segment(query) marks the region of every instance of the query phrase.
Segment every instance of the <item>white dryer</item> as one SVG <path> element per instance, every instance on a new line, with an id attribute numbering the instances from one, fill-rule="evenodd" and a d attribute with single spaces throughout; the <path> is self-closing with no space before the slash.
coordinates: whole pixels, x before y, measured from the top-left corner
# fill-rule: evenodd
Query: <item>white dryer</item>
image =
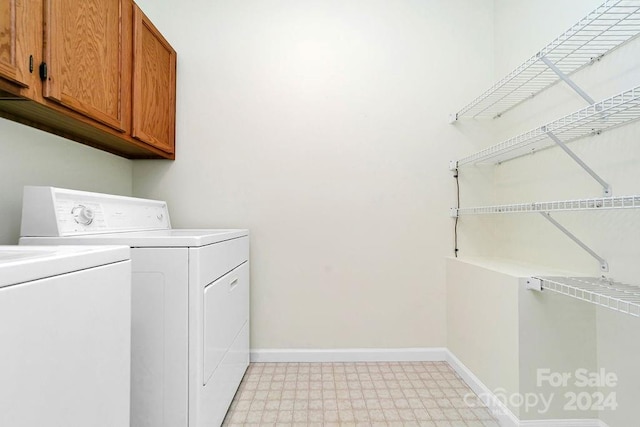
<path id="1" fill-rule="evenodd" d="M 132 351 L 131 374 L 131 427 L 196 427 L 220 425 L 249 363 L 249 230 L 177 230 L 171 228 L 167 204 L 161 201 L 92 193 L 48 187 L 25 187 L 20 245 L 75 244 L 124 244 L 131 247 L 132 271 Z"/>
<path id="2" fill-rule="evenodd" d="M 0 426 L 13 427 L 125 427 L 129 425 L 131 290 L 131 265 L 128 247 L 51 247 L 0 246 Z"/>

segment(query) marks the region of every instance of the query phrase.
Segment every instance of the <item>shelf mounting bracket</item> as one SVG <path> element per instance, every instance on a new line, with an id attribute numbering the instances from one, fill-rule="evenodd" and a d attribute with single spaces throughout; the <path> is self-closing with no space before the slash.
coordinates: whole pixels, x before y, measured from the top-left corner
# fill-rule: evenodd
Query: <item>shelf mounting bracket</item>
<path id="1" fill-rule="evenodd" d="M 609 272 L 609 266 L 606 260 L 600 256 L 577 237 L 557 221 L 547 212 L 540 212 L 541 215 L 555 226 L 584 250 L 588 253 L 599 262 L 600 266 L 600 270 L 603 272 Z"/>
<path id="2" fill-rule="evenodd" d="M 583 90 L 570 78 L 565 74 L 551 61 L 545 56 L 541 56 L 540 59 L 546 65 L 562 80 L 591 105 L 595 104 L 595 100 L 592 98 Z"/>
<path id="3" fill-rule="evenodd" d="M 605 197 L 612 196 L 612 190 L 611 186 L 594 171 L 583 161 L 562 141 L 552 132 L 545 129 L 547 136 L 552 140 L 559 146 L 581 167 L 603 187 L 603 194 Z"/>

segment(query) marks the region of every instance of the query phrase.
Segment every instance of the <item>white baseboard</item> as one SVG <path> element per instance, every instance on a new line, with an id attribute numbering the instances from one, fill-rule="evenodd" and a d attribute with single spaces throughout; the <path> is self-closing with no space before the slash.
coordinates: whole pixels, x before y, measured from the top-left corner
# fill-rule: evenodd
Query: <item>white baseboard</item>
<path id="1" fill-rule="evenodd" d="M 458 374 L 481 399 L 495 418 L 497 419 L 502 427 L 520 427 L 520 422 L 517 416 L 497 398 L 495 398 L 493 392 L 487 387 L 451 352 L 447 350 L 447 361 Z"/>
<path id="2" fill-rule="evenodd" d="M 263 363 L 268 362 L 294 362 L 313 363 L 346 362 L 441 361 L 447 361 L 452 367 L 477 395 L 481 396 L 484 403 L 497 419 L 502 427 L 609 427 L 598 419 L 556 420 L 533 420 L 521 421 L 505 406 L 494 395 L 457 357 L 446 348 L 415 348 L 381 349 L 356 348 L 353 349 L 251 349 L 251 362 Z"/>
<path id="3" fill-rule="evenodd" d="M 502 427 L 609 427 L 604 423 L 597 419 L 588 419 L 538 420 L 519 420 L 517 416 L 496 397 L 493 392 L 484 385 L 454 354 L 447 349 L 448 358 L 447 360 L 452 367 L 481 399 L 495 418 L 497 419 Z"/>
<path id="4" fill-rule="evenodd" d="M 519 427 L 608 427 L 605 423 L 599 420 L 595 419 L 577 419 L 573 420 L 540 420 L 520 421 Z"/>
<path id="5" fill-rule="evenodd" d="M 446 361 L 448 352 L 447 348 L 416 348 L 382 349 L 354 348 L 356 349 L 251 349 L 251 362 L 258 362 L 374 362 L 413 361 Z"/>

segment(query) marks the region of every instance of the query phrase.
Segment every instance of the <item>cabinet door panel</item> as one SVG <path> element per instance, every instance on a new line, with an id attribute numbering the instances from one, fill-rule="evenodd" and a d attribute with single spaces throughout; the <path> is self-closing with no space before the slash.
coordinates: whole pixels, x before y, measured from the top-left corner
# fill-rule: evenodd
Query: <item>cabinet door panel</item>
<path id="1" fill-rule="evenodd" d="M 22 50 L 24 40 L 22 39 L 26 33 L 25 8 L 25 1 L 21 0 L 2 0 L 0 3 L 0 77 L 4 78 L 21 86 L 28 87 L 26 80 L 26 69 L 28 66 L 28 58 Z"/>
<path id="2" fill-rule="evenodd" d="M 176 53 L 168 43 L 138 7 L 134 5 L 134 46 L 133 65 L 134 69 L 133 88 L 133 103 L 132 136 L 169 153 L 173 153 L 175 144 L 175 99 L 176 77 Z"/>
<path id="3" fill-rule="evenodd" d="M 48 71 L 48 77 L 44 85 L 44 96 L 49 99 L 121 131 L 124 131 L 123 108 L 123 83 L 122 79 L 124 58 L 123 27 L 123 8 L 127 4 L 122 0 L 46 0 L 45 25 L 46 32 L 45 55 Z"/>

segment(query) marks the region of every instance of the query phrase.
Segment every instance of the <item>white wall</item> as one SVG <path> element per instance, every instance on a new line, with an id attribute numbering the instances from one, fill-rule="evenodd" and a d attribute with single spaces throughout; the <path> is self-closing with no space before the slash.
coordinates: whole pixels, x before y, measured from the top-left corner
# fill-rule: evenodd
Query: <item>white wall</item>
<path id="1" fill-rule="evenodd" d="M 132 162 L 127 160 L 66 139 L 24 126 L 4 119 L 0 119 L 0 219 L 0 244 L 17 244 L 20 230 L 22 199 L 22 190 L 24 185 L 43 185 L 128 195 L 132 193 Z"/>
<path id="2" fill-rule="evenodd" d="M 183 2 L 168 0 L 139 3 L 178 51 L 178 110 L 177 159 L 174 163 L 151 161 L 134 162 L 134 194 L 169 200 L 173 224 L 179 227 L 249 227 L 252 233 L 252 347 L 261 348 L 429 347 L 445 345 L 444 257 L 452 252 L 452 223 L 446 214 L 454 199 L 453 179 L 446 165 L 470 144 L 472 128 L 447 125 L 447 116 L 492 80 L 492 0 L 422 1 L 274 1 L 240 0 Z"/>

